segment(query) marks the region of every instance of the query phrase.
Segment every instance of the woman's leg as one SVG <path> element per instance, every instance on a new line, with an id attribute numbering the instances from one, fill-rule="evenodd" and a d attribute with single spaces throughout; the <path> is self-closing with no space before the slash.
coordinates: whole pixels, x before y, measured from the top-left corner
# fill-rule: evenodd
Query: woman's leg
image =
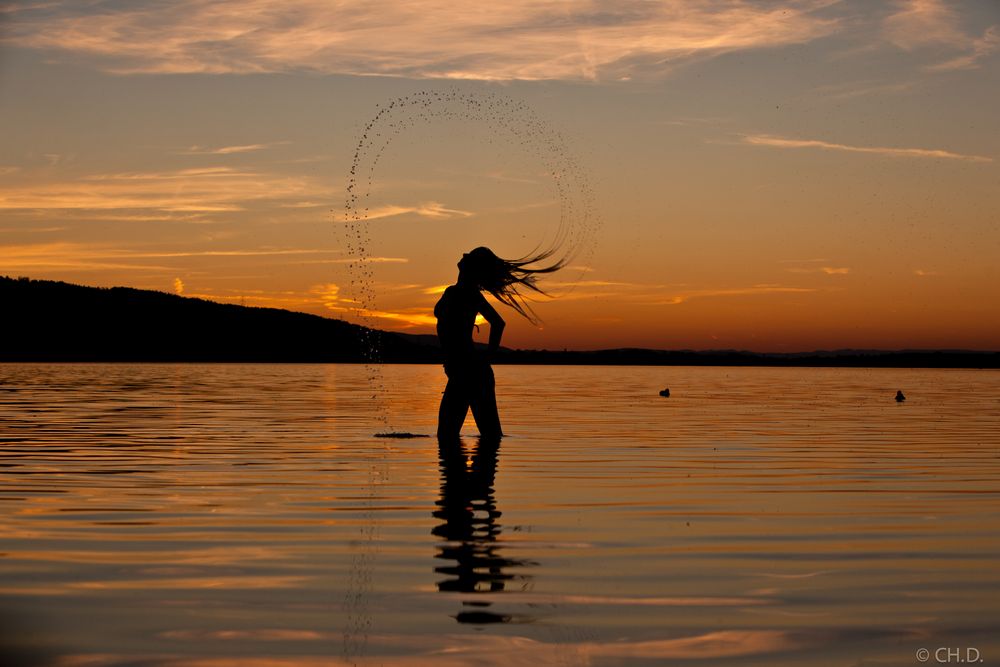
<path id="1" fill-rule="evenodd" d="M 437 436 L 441 438 L 451 438 L 458 437 L 470 406 L 470 386 L 468 381 L 459 374 L 451 373 L 446 369 L 448 380 L 439 408 L 439 412 Z"/>
<path id="2" fill-rule="evenodd" d="M 470 406 L 477 426 L 481 436 L 488 438 L 502 437 L 502 431 L 498 413 L 495 391 L 495 378 L 492 368 L 486 363 L 478 371 L 475 386 L 472 392 Z"/>

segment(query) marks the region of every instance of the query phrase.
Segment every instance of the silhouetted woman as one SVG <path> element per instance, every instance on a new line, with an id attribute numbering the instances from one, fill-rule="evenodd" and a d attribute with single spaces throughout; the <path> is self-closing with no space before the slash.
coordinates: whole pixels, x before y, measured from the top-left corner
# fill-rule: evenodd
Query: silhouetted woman
<path id="1" fill-rule="evenodd" d="M 439 409 L 438 438 L 457 438 L 470 407 L 481 436 L 498 439 L 502 432 L 496 404 L 494 375 L 490 363 L 490 357 L 499 347 L 506 322 L 486 299 L 482 292 L 488 292 L 499 301 L 511 307 L 532 322 L 538 321 L 517 288 L 523 287 L 538 293 L 544 293 L 536 285 L 536 274 L 550 273 L 562 268 L 563 262 L 540 268 L 526 268 L 531 264 L 547 259 L 551 252 L 514 260 L 504 260 L 485 247 L 479 247 L 463 255 L 458 263 L 459 273 L 456 284 L 447 288 L 433 310 L 437 321 L 437 332 L 444 355 L 444 366 L 448 381 Z M 472 335 L 478 313 L 491 325 L 486 355 L 476 352 Z"/>

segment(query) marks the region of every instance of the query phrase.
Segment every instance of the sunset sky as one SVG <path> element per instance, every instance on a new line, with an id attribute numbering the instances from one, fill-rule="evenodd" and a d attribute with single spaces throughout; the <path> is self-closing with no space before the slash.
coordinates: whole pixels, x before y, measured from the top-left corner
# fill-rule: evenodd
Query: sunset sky
<path id="1" fill-rule="evenodd" d="M 394 99 L 437 94 L 486 101 L 500 126 L 441 105 L 397 128 L 373 170 L 368 223 L 374 326 L 415 333 L 433 333 L 432 309 L 441 287 L 454 281 L 461 253 L 484 243 L 505 256 L 519 256 L 554 237 L 561 213 L 597 221 L 591 244 L 548 284 L 555 299 L 535 303 L 540 329 L 506 309 L 505 346 L 557 349 L 635 347 L 793 351 L 852 347 L 1000 349 L 1000 4 L 996 0 L 872 2 L 868 0 L 532 2 L 462 3 L 422 0 L 345 3 L 313 0 L 38 1 L 0 2 L 0 275 L 155 289 L 224 302 L 285 308 L 356 321 L 345 204 L 351 165 L 366 125 Z M 559 200 L 551 161 L 565 165 L 581 187 Z M 519 122 L 527 112 L 539 120 L 537 128 L 503 130 L 501 121 Z"/>

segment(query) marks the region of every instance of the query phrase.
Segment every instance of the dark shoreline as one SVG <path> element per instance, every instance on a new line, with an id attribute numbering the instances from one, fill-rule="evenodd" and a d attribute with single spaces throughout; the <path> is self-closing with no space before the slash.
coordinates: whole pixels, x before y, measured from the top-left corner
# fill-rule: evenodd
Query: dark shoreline
<path id="1" fill-rule="evenodd" d="M 441 363 L 435 336 L 401 334 L 366 329 L 343 321 L 284 310 L 223 304 L 160 292 L 121 287 L 93 288 L 60 282 L 0 277 L 0 305 L 5 315 L 0 331 L 0 362 L 155 362 L 312 363 Z M 494 364 L 559 365 L 831 367 L 1000 369 L 1000 352 L 960 350 L 842 350 L 789 353 L 762 353 L 734 350 L 661 350 L 630 348 L 590 351 L 513 350 L 504 347 L 494 356 Z M 371 339 L 378 339 L 379 358 L 372 360 L 367 353 Z"/>

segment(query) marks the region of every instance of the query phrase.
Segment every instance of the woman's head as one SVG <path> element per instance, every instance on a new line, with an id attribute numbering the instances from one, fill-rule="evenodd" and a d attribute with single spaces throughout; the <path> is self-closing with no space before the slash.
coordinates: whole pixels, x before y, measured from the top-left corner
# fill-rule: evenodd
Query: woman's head
<path id="1" fill-rule="evenodd" d="M 543 261 L 553 255 L 553 250 L 513 260 L 502 259 L 487 247 L 478 247 L 463 255 L 458 264 L 460 275 L 487 291 L 500 301 L 513 308 L 520 314 L 533 323 L 537 323 L 538 319 L 525 301 L 525 296 L 517 289 L 522 286 L 534 292 L 544 294 L 543 290 L 536 285 L 538 274 L 551 273 L 563 267 L 564 261 L 560 260 L 551 265 L 537 268 L 528 268 L 528 265 Z"/>

